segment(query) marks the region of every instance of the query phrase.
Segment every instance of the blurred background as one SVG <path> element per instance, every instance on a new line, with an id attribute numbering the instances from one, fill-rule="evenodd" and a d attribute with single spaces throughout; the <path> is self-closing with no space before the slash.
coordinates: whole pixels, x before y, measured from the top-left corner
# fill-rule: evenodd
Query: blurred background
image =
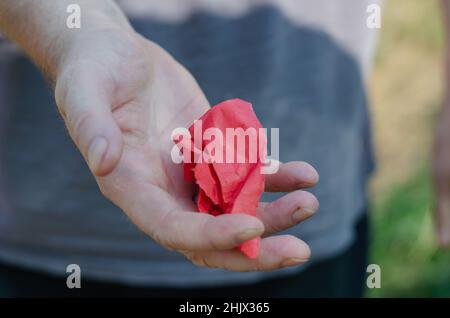
<path id="1" fill-rule="evenodd" d="M 381 266 L 381 288 L 368 290 L 367 297 L 450 297 L 450 252 L 439 249 L 435 243 L 433 232 L 431 171 L 430 166 L 431 152 L 434 129 L 443 94 L 443 56 L 444 32 L 441 15 L 440 0 L 393 0 L 385 2 L 382 25 L 374 72 L 370 81 L 370 89 L 378 164 L 378 168 L 371 185 L 372 202 L 373 238 L 370 261 Z"/>

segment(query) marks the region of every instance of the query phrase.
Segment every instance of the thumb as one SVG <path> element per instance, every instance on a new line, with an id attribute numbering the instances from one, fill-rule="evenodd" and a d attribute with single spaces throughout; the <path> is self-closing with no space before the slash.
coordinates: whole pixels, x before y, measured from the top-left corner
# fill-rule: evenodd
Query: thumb
<path id="1" fill-rule="evenodd" d="M 87 162 L 92 173 L 98 176 L 104 176 L 111 172 L 116 166 L 121 156 L 123 144 L 121 131 L 113 117 L 111 106 L 110 97 L 107 93 L 105 82 L 83 73 L 69 76 L 67 74 L 57 81 L 55 89 L 55 98 L 59 109 L 71 137 Z M 70 78 L 70 81 L 63 78 Z"/>

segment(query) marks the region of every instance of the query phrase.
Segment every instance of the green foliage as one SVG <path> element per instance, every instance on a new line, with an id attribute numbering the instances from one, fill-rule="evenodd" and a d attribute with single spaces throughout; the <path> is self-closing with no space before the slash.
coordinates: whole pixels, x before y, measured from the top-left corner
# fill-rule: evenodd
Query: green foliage
<path id="1" fill-rule="evenodd" d="M 380 202 L 374 202 L 372 217 L 373 222 L 372 237 L 371 262 L 380 264 L 382 272 L 382 279 L 381 288 L 370 290 L 368 295 L 372 297 L 450 297 L 450 251 L 445 251 L 438 248 L 434 239 L 432 211 L 432 190 L 429 169 L 424 167 L 413 179 L 395 189 L 384 199 Z"/>

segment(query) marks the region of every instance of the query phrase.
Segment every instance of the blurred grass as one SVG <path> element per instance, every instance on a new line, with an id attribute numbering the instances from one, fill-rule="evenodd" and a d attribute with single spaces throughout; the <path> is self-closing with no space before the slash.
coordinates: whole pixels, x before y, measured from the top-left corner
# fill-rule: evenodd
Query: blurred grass
<path id="1" fill-rule="evenodd" d="M 371 185 L 372 200 L 373 240 L 371 251 L 371 262 L 379 264 L 382 270 L 381 288 L 368 291 L 368 297 L 450 297 L 450 252 L 438 249 L 434 241 L 432 211 L 432 192 L 430 172 L 430 152 L 435 121 L 439 111 L 442 92 L 442 62 L 444 33 L 442 23 L 440 4 L 438 0 L 386 0 L 383 15 L 383 21 L 373 75 L 370 82 L 370 89 L 373 106 L 372 111 L 374 120 L 375 144 L 378 156 L 378 169 Z"/>
<path id="2" fill-rule="evenodd" d="M 410 180 L 399 186 L 389 194 L 387 198 L 381 201 L 375 201 L 372 214 L 374 239 L 372 247 L 371 262 L 379 264 L 382 270 L 382 288 L 370 290 L 369 296 L 376 297 L 450 297 L 450 253 L 437 249 L 434 239 L 432 213 L 430 207 L 432 196 L 431 181 L 428 167 L 420 169 L 419 173 Z"/>

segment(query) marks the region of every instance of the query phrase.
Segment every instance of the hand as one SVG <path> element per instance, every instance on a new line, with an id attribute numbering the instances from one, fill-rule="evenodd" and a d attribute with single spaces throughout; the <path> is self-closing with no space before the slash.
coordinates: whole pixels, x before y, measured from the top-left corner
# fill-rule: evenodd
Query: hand
<path id="1" fill-rule="evenodd" d="M 292 162 L 281 165 L 277 174 L 267 176 L 266 187 L 267 191 L 292 191 L 273 203 L 260 203 L 258 218 L 243 214 L 229 214 L 216 217 L 206 214 L 194 212 L 196 207 L 193 201 L 194 187 L 183 180 L 182 166 L 173 163 L 170 154 L 173 144 L 170 139 L 172 130 L 177 127 L 187 127 L 210 107 L 203 93 L 190 73 L 178 63 L 166 52 L 155 44 L 132 32 L 115 30 L 96 33 L 83 37 L 67 57 L 57 77 L 55 93 L 58 106 L 68 128 L 70 135 L 87 161 L 103 194 L 123 210 L 137 226 L 162 246 L 182 253 L 195 264 L 238 271 L 269 270 L 300 264 L 308 260 L 310 253 L 308 246 L 296 237 L 285 235 L 267 237 L 262 240 L 260 255 L 254 260 L 250 260 L 235 248 L 242 242 L 261 235 L 265 236 L 292 226 L 311 216 L 318 207 L 317 199 L 311 194 L 298 189 L 314 185 L 318 180 L 317 172 L 308 164 L 300 162 Z"/>
<path id="2" fill-rule="evenodd" d="M 446 105 L 443 110 L 436 134 L 434 152 L 433 170 L 435 191 L 436 221 L 436 228 L 438 241 L 441 246 L 446 247 L 450 247 L 450 105 Z"/>

